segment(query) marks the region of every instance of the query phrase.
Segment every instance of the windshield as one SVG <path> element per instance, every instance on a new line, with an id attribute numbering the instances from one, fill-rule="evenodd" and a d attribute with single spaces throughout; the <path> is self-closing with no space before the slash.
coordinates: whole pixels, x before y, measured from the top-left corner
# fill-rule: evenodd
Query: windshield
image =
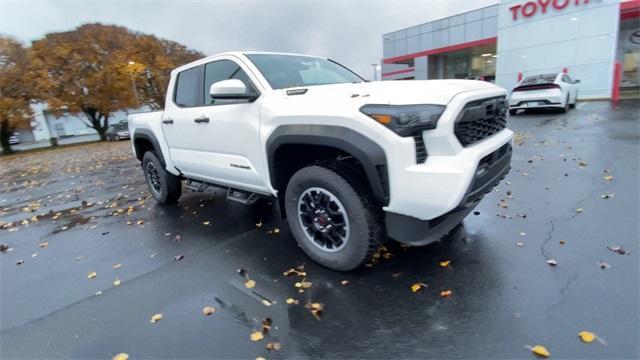
<path id="1" fill-rule="evenodd" d="M 280 89 L 294 87 L 344 83 L 364 82 L 363 79 L 348 69 L 332 61 L 326 59 L 314 57 L 290 55 L 266 54 L 248 54 L 247 56 L 261 72 L 273 89 Z"/>
<path id="2" fill-rule="evenodd" d="M 557 75 L 558 74 L 541 74 L 543 75 L 539 75 L 526 77 L 522 83 L 522 85 L 541 84 L 552 83 L 554 82 Z"/>

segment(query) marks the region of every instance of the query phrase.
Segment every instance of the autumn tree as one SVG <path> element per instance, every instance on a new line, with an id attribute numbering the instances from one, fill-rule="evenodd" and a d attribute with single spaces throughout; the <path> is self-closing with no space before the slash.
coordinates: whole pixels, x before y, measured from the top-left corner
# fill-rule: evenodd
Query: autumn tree
<path id="1" fill-rule="evenodd" d="M 57 115 L 65 112 L 85 114 L 87 121 L 85 125 L 96 130 L 102 139 L 105 140 L 109 117 L 114 112 L 147 105 L 155 109 L 162 106 L 171 69 L 203 56 L 174 42 L 158 39 L 150 35 L 135 33 L 123 27 L 98 24 L 87 24 L 67 32 L 46 34 L 44 38 L 33 42 L 32 46 L 31 69 L 37 79 L 41 99 L 47 103 L 50 110 Z"/>
<path id="2" fill-rule="evenodd" d="M 11 38 L 0 36 L 0 143 L 4 154 L 12 152 L 10 145 L 9 140 L 16 128 L 21 126 L 28 127 L 33 114 L 30 106 L 30 102 L 33 97 L 33 83 L 29 78 L 27 70 L 28 59 L 27 50 L 22 44 Z"/>
<path id="3" fill-rule="evenodd" d="M 130 72 L 134 77 L 135 84 L 140 103 L 154 109 L 160 109 L 164 107 L 164 103 L 171 70 L 177 67 L 204 57 L 202 53 L 186 48 L 185 46 L 175 42 L 163 39 L 159 39 L 152 35 L 140 34 L 136 38 L 129 55 L 129 66 Z"/>

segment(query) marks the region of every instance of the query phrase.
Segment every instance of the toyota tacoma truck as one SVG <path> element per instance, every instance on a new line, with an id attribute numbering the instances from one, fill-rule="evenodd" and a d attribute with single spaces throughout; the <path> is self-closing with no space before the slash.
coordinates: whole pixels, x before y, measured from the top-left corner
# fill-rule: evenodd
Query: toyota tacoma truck
<path id="1" fill-rule="evenodd" d="M 205 58 L 172 70 L 164 110 L 130 115 L 129 122 L 133 150 L 142 167 L 149 190 L 159 204 L 176 203 L 184 188 L 199 191 L 211 188 L 224 188 L 228 199 L 249 205 L 262 198 L 276 199 L 296 241 L 308 256 L 322 265 L 340 271 L 352 270 L 367 261 L 370 255 L 388 238 L 413 246 L 423 246 L 438 240 L 452 230 L 510 170 L 513 132 L 506 128 L 508 107 L 506 90 L 486 82 L 467 80 L 390 81 L 368 82 L 349 69 L 330 59 L 304 55 L 260 52 L 228 52 Z"/>

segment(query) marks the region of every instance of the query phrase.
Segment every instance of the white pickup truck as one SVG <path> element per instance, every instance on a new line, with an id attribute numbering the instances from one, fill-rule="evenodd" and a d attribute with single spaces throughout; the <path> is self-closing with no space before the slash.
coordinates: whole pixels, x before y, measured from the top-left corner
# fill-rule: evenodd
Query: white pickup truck
<path id="1" fill-rule="evenodd" d="M 228 199 L 250 204 L 263 197 L 277 199 L 280 209 L 300 247 L 316 262 L 336 270 L 347 271 L 362 265 L 387 237 L 415 246 L 426 245 L 439 239 L 455 227 L 510 170 L 512 132 L 506 128 L 508 106 L 504 89 L 486 82 L 465 80 L 394 81 L 368 82 L 345 67 L 329 59 L 304 55 L 256 52 L 230 52 L 208 57 L 172 70 L 164 111 L 130 115 L 129 124 L 134 153 L 141 163 L 150 192 L 160 204 L 173 203 L 181 196 L 183 179 L 187 188 L 199 191 L 214 187 L 226 189 Z"/>

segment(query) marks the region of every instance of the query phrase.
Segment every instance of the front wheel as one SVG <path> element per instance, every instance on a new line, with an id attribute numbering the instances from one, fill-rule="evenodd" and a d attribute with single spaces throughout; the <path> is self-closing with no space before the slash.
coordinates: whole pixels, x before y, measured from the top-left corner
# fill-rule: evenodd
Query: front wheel
<path id="1" fill-rule="evenodd" d="M 146 182 L 149 190 L 158 203 L 163 204 L 175 203 L 181 195 L 182 185 L 180 177 L 177 176 L 170 173 L 165 170 L 158 158 L 152 151 L 147 151 L 143 157 L 142 165 Z"/>
<path id="2" fill-rule="evenodd" d="M 290 229 L 299 245 L 307 255 L 319 264 L 338 271 L 348 271 L 356 268 L 365 262 L 377 248 L 382 240 L 381 212 L 370 197 L 370 193 L 362 190 L 367 188 L 358 172 L 350 166 L 337 161 L 301 168 L 290 180 L 285 192 L 285 209 Z"/>

